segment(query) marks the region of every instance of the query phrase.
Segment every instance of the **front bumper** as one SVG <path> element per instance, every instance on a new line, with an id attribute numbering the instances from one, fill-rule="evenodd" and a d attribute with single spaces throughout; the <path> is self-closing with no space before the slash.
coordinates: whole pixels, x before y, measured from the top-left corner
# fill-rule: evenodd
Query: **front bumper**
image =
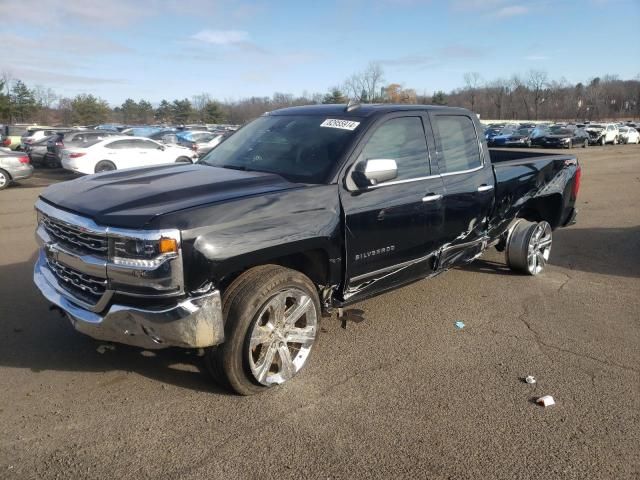
<path id="1" fill-rule="evenodd" d="M 34 282 L 46 299 L 66 313 L 75 329 L 80 332 L 99 340 L 115 342 L 148 349 L 159 349 L 169 347 L 202 348 L 219 344 L 224 341 L 224 327 L 222 315 L 220 291 L 216 290 L 197 296 L 181 300 L 169 308 L 157 309 L 144 309 L 123 305 L 113 304 L 102 313 L 96 313 L 81 307 L 74 303 L 73 298 L 60 284 L 48 266 L 46 255 L 42 249 L 34 269 Z"/>

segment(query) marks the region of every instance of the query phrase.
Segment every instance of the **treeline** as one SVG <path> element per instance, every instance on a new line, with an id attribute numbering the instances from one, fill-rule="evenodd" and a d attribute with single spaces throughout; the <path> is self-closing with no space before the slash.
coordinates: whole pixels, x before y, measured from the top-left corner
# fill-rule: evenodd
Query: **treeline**
<path id="1" fill-rule="evenodd" d="M 0 123 L 34 123 L 54 125 L 84 125 L 110 122 L 128 124 L 170 123 L 175 124 L 198 123 L 223 123 L 242 124 L 268 111 L 290 106 L 325 103 L 346 103 L 349 99 L 363 103 L 385 103 L 434 104 L 466 107 L 488 119 L 575 120 L 611 120 L 640 118 L 640 75 L 632 80 L 623 80 L 613 74 L 591 79 L 584 83 L 571 84 L 564 79 L 550 79 L 545 71 L 533 70 L 524 75 L 486 81 L 478 73 L 470 72 L 463 76 L 464 86 L 451 91 L 421 92 L 398 83 L 385 81 L 383 68 L 379 64 L 371 63 L 363 71 L 353 74 L 341 84 L 330 88 L 327 93 L 304 93 L 298 96 L 276 92 L 270 97 L 251 97 L 239 100 L 218 100 L 206 93 L 183 99 L 163 100 L 156 104 L 144 99 L 128 99 L 120 105 L 112 106 L 106 101 L 91 94 L 80 94 L 72 98 L 62 97 L 53 90 L 39 85 L 29 87 L 25 83 L 6 74 L 0 80 Z"/>

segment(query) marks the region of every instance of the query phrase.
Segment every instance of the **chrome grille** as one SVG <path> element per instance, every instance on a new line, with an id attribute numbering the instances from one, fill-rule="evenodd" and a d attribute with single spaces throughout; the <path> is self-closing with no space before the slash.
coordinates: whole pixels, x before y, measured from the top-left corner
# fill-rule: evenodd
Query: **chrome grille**
<path id="1" fill-rule="evenodd" d="M 80 228 L 46 215 L 42 214 L 41 222 L 46 230 L 54 239 L 63 244 L 69 245 L 72 249 L 90 253 L 96 253 L 105 257 L 108 252 L 108 240 L 106 236 L 96 233 L 89 232 Z"/>
<path id="2" fill-rule="evenodd" d="M 60 284 L 64 287 L 68 289 L 74 294 L 78 296 L 83 300 L 95 303 L 103 296 L 107 288 L 108 283 L 106 279 L 93 276 L 77 271 L 50 258 L 46 259 L 51 270 L 56 276 L 60 280 Z"/>

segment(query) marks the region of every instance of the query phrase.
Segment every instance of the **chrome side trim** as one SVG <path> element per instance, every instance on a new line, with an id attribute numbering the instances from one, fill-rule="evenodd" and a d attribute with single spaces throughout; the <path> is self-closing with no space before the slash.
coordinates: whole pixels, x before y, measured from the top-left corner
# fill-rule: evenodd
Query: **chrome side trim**
<path id="1" fill-rule="evenodd" d="M 466 170 L 453 172 L 443 173 L 439 175 L 443 177 L 450 176 L 464 174 L 475 172 L 480 170 L 484 168 L 484 162 L 481 166 Z"/>
<path id="2" fill-rule="evenodd" d="M 381 183 L 377 185 L 367 187 L 366 190 L 370 190 L 382 187 L 401 184 L 409 183 L 438 178 L 441 175 L 431 175 L 409 179 L 392 181 Z"/>
<path id="3" fill-rule="evenodd" d="M 378 270 L 362 274 L 358 276 L 350 278 L 350 282 L 358 282 L 366 279 L 370 277 L 373 277 L 390 272 L 403 269 L 409 266 L 423 262 L 428 260 L 434 256 L 436 253 L 436 251 L 425 256 L 415 259 L 403 262 L 399 264 L 392 265 Z"/>

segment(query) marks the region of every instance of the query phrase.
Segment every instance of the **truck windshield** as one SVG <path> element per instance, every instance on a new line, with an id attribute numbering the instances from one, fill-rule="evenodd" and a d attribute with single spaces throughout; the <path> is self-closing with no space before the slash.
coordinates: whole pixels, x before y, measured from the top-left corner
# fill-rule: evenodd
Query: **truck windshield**
<path id="1" fill-rule="evenodd" d="M 348 121 L 327 118 L 320 116 L 284 116 L 275 115 L 260 117 L 244 127 L 219 145 L 198 162 L 210 166 L 252 171 L 275 173 L 293 182 L 318 184 L 327 182 L 329 174 L 353 138 L 359 124 L 359 119 L 351 117 Z"/>

